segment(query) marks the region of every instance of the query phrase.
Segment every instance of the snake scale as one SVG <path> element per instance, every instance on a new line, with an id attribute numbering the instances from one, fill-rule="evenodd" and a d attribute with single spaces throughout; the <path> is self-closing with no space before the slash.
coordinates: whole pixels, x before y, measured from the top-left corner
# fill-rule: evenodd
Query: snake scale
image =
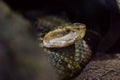
<path id="1" fill-rule="evenodd" d="M 90 60 L 92 55 L 92 52 L 88 45 L 84 39 L 84 36 L 83 38 L 77 41 L 73 41 L 75 42 L 71 44 L 71 45 L 63 47 L 57 48 L 47 48 L 42 46 L 49 55 L 51 62 L 51 63 L 54 67 L 56 71 L 56 72 L 59 76 L 58 75 L 58 80 L 69 80 L 73 79 L 80 74 L 83 69 Z M 45 17 L 40 17 L 37 21 L 37 26 L 39 30 L 38 35 L 38 39 L 40 43 L 40 45 L 43 44 L 43 38 L 47 33 L 52 31 L 53 30 L 63 27 L 67 26 L 64 24 L 69 24 L 69 26 L 72 26 L 73 24 L 66 20 L 58 17 L 50 16 L 43 16 Z"/>

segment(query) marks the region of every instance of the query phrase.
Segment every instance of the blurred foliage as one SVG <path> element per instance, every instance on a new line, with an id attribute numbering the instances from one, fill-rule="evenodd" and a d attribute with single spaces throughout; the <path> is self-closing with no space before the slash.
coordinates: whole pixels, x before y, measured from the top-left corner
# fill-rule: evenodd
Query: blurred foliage
<path id="1" fill-rule="evenodd" d="M 21 15 L 14 12 L 7 6 L 4 2 L 0 1 L 0 75 L 0 80 L 49 80 L 56 80 L 56 76 L 53 69 L 50 65 L 49 63 L 49 59 L 47 58 L 45 54 L 41 48 L 39 48 L 38 43 L 33 33 L 32 32 L 32 27 L 30 23 L 21 16 Z"/>

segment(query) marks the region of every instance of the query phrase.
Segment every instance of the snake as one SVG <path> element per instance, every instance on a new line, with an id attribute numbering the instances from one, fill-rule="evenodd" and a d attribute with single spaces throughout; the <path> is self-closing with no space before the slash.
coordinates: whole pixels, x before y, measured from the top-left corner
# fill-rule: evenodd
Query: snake
<path id="1" fill-rule="evenodd" d="M 84 39 L 85 31 L 80 32 L 82 33 L 77 33 L 80 37 L 82 34 L 82 37 L 77 38 L 79 39 L 74 39 L 76 35 L 73 35 L 72 37 L 74 37 L 69 39 L 73 41 L 70 41 L 69 43 L 68 38 L 69 35 L 68 35 L 65 34 L 69 34 L 74 31 L 75 26 L 79 28 L 80 26 L 84 26 L 82 24 L 78 23 L 72 23 L 69 21 L 65 19 L 59 17 L 53 16 L 43 16 L 39 18 L 38 18 L 37 22 L 36 20 L 38 31 L 37 36 L 39 43 L 40 47 L 41 47 L 45 50 L 48 55 L 50 59 L 51 63 L 55 70 L 58 75 L 58 80 L 71 80 L 75 78 L 81 73 L 84 68 L 89 62 L 91 58 L 92 54 L 92 51 L 87 43 Z M 53 41 L 59 41 L 55 43 L 55 46 L 54 43 L 52 43 L 50 45 L 50 40 Z M 65 30 L 67 26 L 69 26 L 69 30 Z M 47 44 L 45 45 L 43 45 L 45 41 L 49 41 L 45 43 Z M 62 45 L 61 41 L 65 41 L 63 45 Z M 60 38 L 59 39 L 57 35 L 59 35 Z M 66 36 L 64 36 L 62 34 L 67 35 Z M 58 38 L 56 39 L 52 40 L 54 39 L 52 38 Z M 58 31 L 61 30 L 61 32 Z M 48 45 L 49 43 L 49 47 Z M 71 34 L 70 36 L 71 37 Z"/>

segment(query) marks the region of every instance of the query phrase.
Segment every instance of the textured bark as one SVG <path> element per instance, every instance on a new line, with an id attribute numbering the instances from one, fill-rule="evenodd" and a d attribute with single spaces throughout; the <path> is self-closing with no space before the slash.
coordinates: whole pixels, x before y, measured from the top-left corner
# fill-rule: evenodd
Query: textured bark
<path id="1" fill-rule="evenodd" d="M 98 55 L 94 56 L 94 57 L 86 67 L 81 74 L 77 79 L 78 80 L 120 80 L 120 53 L 115 53 L 117 54 L 103 54 L 105 55 L 101 54 L 103 55 Z"/>

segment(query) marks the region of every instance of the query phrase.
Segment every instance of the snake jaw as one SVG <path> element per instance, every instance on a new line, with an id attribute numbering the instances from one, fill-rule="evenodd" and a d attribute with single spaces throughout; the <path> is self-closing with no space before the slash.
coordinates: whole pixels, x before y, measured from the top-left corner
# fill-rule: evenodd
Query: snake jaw
<path id="1" fill-rule="evenodd" d="M 67 26 L 59 29 L 56 29 L 47 33 L 44 37 L 43 39 L 43 43 L 45 47 L 50 48 L 57 48 L 66 47 L 70 45 L 83 38 L 85 34 L 86 30 L 86 29 L 85 25 L 81 24 L 83 25 L 79 24 L 80 25 L 76 24 L 78 25 L 74 24 L 72 25 L 65 25 Z"/>

